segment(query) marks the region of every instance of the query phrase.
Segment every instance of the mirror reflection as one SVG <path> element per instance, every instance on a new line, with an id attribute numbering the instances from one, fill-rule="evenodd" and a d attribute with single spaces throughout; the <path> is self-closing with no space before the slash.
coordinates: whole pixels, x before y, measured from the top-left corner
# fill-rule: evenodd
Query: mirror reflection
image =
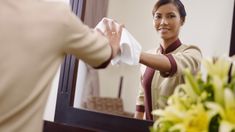
<path id="1" fill-rule="evenodd" d="M 78 108 L 87 109 L 94 111 L 105 112 L 105 113 L 129 117 L 133 117 L 136 110 L 136 99 L 138 95 L 138 91 L 141 85 L 140 82 L 140 66 L 119 65 L 114 66 L 110 65 L 107 69 L 97 71 L 91 68 L 80 60 L 79 64 L 76 91 L 75 96 L 74 107 Z M 229 51 L 233 11 L 233 0 L 222 1 L 218 0 L 211 1 L 209 0 L 200 1 L 196 0 L 182 0 L 186 10 L 187 14 L 184 25 L 182 26 L 179 37 L 182 43 L 192 44 L 198 46 L 201 50 L 203 57 L 224 55 L 228 55 Z M 104 2 L 107 6 L 107 17 L 114 19 L 120 23 L 124 24 L 127 30 L 138 40 L 142 47 L 143 51 L 159 47 L 160 43 L 160 36 L 157 34 L 153 25 L 152 9 L 156 1 L 154 0 L 147 1 L 123 0 L 114 1 L 114 0 Z M 92 23 L 94 27 L 98 23 Z"/>

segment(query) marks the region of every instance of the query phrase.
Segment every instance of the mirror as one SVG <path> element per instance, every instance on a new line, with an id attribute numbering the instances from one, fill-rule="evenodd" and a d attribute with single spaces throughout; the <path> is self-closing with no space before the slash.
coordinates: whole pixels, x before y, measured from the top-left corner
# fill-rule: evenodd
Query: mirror
<path id="1" fill-rule="evenodd" d="M 96 106 L 95 101 L 103 109 L 105 113 L 119 115 L 128 117 L 132 117 L 135 110 L 135 100 L 140 86 L 139 79 L 140 79 L 139 72 L 139 66 L 130 66 L 126 65 L 114 66 L 110 66 L 106 69 L 97 71 L 92 70 L 84 63 L 80 61 L 79 64 L 76 90 L 75 95 L 74 107 L 79 108 L 93 110 L 97 111 L 92 108 Z M 233 15 L 233 10 L 234 0 L 229 0 L 225 1 L 217 0 L 212 1 L 208 0 L 201 1 L 195 0 L 181 0 L 185 6 L 187 14 L 185 23 L 181 30 L 180 35 L 181 43 L 198 45 L 202 52 L 204 57 L 224 55 L 228 55 L 229 53 Z M 111 0 L 108 2 L 107 13 L 107 17 L 112 18 L 125 25 L 127 29 L 140 43 L 144 51 L 159 46 L 159 39 L 152 25 L 152 17 L 151 13 L 155 0 L 145 1 L 127 0 Z M 123 113 L 115 112 L 110 112 L 108 107 L 111 107 L 119 111 L 123 110 Z M 90 100 L 91 96 L 97 96 L 101 98 L 93 98 L 89 104 L 85 101 Z M 121 87 L 121 94 L 119 99 L 119 93 Z M 121 82 L 121 77 L 123 78 Z M 87 106 L 92 105 L 94 106 Z"/>
<path id="2" fill-rule="evenodd" d="M 194 44 L 200 47 L 204 57 L 211 56 L 215 56 L 229 53 L 229 49 L 231 32 L 234 0 L 223 1 L 219 0 L 182 0 L 185 6 L 187 13 L 186 21 L 181 30 L 180 37 L 182 42 L 188 44 Z M 125 24 L 128 31 L 139 41 L 144 51 L 159 46 L 157 35 L 152 26 L 152 18 L 151 11 L 155 0 L 142 1 L 130 0 L 127 1 L 121 0 L 116 1 L 110 0 L 108 2 L 107 16 L 116 20 L 121 23 Z M 137 66 L 119 65 L 121 66 L 110 66 L 106 69 L 95 72 L 96 76 L 98 76 L 98 84 L 94 86 L 99 86 L 98 93 L 101 97 L 117 98 L 119 89 L 120 77 L 123 76 L 121 98 L 123 102 L 123 110 L 130 113 L 134 113 L 135 109 L 135 99 L 137 95 L 139 86 L 139 67 Z M 57 91 L 60 80 L 60 68 L 53 82 L 51 91 L 44 116 L 44 120 L 54 121 L 57 94 L 62 91 Z M 79 66 L 78 76 L 76 84 L 74 107 L 81 109 L 85 109 L 81 107 L 81 99 L 84 94 L 82 90 L 86 89 L 82 83 L 87 82 L 86 75 L 86 64 L 78 63 L 84 66 Z M 231 48 L 230 51 L 234 52 L 235 48 Z M 74 0 L 74 4 L 78 3 L 77 0 Z M 231 41 L 235 42 L 234 37 Z M 63 100 L 57 101 L 58 102 L 64 102 Z M 65 68 L 64 71 L 70 71 Z M 62 115 L 63 112 L 57 115 Z M 66 86 L 65 82 L 64 86 Z M 81 120 L 83 119 L 77 118 Z"/>

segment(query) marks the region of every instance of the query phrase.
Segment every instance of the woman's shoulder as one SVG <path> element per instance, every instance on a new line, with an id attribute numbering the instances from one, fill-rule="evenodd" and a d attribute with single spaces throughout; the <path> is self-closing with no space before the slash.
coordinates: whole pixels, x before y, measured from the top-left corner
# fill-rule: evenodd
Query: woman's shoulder
<path id="1" fill-rule="evenodd" d="M 197 46 L 193 44 L 182 44 L 180 47 L 180 49 L 184 51 L 187 50 L 192 50 L 190 49 L 199 50 L 197 51 L 201 52 L 200 48 Z"/>

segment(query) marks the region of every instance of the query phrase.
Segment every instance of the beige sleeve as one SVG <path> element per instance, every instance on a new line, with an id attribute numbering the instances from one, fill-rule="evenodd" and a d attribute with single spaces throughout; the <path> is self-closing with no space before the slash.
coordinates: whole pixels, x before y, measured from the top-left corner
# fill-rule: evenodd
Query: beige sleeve
<path id="1" fill-rule="evenodd" d="M 176 63 L 177 69 L 175 75 L 182 75 L 185 68 L 189 68 L 193 74 L 194 73 L 195 73 L 199 71 L 201 66 L 202 55 L 200 49 L 198 47 L 194 46 L 189 46 L 186 48 L 181 52 L 175 53 L 177 54 L 172 54 L 173 57 Z"/>
<path id="2" fill-rule="evenodd" d="M 111 59 L 112 50 L 108 42 L 108 40 L 97 32 L 92 30 L 87 26 L 82 23 L 80 19 L 79 19 L 70 11 L 65 15 L 67 15 L 65 22 L 65 28 L 64 30 L 66 38 L 65 39 L 65 44 L 63 49 L 65 49 L 64 53 L 76 55 L 78 59 L 81 59 L 93 67 L 98 67 L 104 63 Z"/>
<path id="3" fill-rule="evenodd" d="M 144 102 L 144 91 L 143 87 L 140 87 L 139 90 L 136 102 L 136 111 L 140 112 L 144 112 L 144 108 L 145 110 L 144 105 L 145 107 Z M 141 86 L 143 85 L 141 84 L 140 84 Z"/>
<path id="4" fill-rule="evenodd" d="M 142 85 L 142 81 L 144 72 L 145 72 L 146 66 L 142 65 L 141 65 L 140 69 L 141 75 L 140 79 L 139 83 L 140 81 L 139 85 L 139 87 L 140 85 L 139 90 L 136 101 L 136 111 L 140 112 L 144 112 L 145 111 L 144 108 L 145 110 L 144 105 L 145 107 L 144 102 L 144 97 L 145 99 L 144 95 L 145 97 L 144 90 L 144 89 Z"/>

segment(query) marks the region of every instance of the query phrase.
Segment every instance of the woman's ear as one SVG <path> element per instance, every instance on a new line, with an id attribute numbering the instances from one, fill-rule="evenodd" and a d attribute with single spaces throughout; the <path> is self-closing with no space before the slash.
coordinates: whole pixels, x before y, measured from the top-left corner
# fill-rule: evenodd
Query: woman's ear
<path id="1" fill-rule="evenodd" d="M 183 26 L 185 21 L 185 19 L 181 18 L 181 26 Z"/>

